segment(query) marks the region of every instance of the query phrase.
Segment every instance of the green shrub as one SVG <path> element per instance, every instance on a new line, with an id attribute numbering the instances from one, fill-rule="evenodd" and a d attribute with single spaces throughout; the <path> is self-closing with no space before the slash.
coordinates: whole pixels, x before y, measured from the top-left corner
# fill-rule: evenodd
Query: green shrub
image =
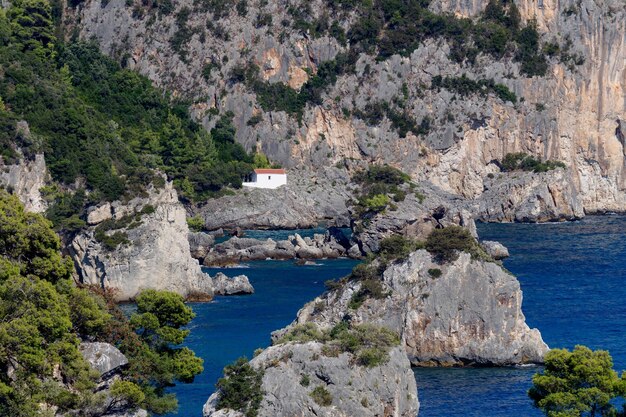
<path id="1" fill-rule="evenodd" d="M 394 235 L 387 237 L 380 241 L 378 255 L 386 262 L 406 259 L 410 253 L 415 251 L 424 247 L 423 243 L 415 241 L 398 234 L 394 234 Z"/>
<path id="2" fill-rule="evenodd" d="M 438 261 L 445 262 L 450 262 L 456 260 L 458 256 L 457 251 L 463 251 L 470 252 L 477 244 L 475 240 L 467 229 L 459 226 L 449 226 L 441 229 L 434 229 L 429 235 L 426 240 L 425 245 L 426 250 L 433 254 Z"/>
<path id="3" fill-rule="evenodd" d="M 301 377 L 300 381 L 300 385 L 306 387 L 308 387 L 310 384 L 310 379 L 309 375 L 305 374 L 304 373 Z"/>
<path id="4" fill-rule="evenodd" d="M 442 274 L 442 273 L 441 269 L 437 268 L 432 268 L 428 270 L 429 275 L 433 278 L 437 278 L 441 276 Z"/>
<path id="5" fill-rule="evenodd" d="M 256 370 L 249 364 L 246 358 L 239 358 L 236 362 L 225 367 L 223 372 L 224 376 L 218 380 L 216 386 L 219 391 L 219 397 L 217 403 L 217 409 L 230 409 L 238 411 L 242 413 L 247 417 L 256 417 L 263 397 L 263 393 L 261 387 L 264 373 L 263 370 Z"/>
<path id="6" fill-rule="evenodd" d="M 502 171 L 508 172 L 517 170 L 528 171 L 532 171 L 536 173 L 545 172 L 558 168 L 565 168 L 566 166 L 563 162 L 548 160 L 543 162 L 523 152 L 511 153 L 506 154 L 504 159 L 500 163 Z"/>
<path id="7" fill-rule="evenodd" d="M 333 398 L 331 394 L 324 386 L 318 386 L 309 394 L 318 405 L 325 407 L 332 405 Z"/>
<path id="8" fill-rule="evenodd" d="M 204 228 L 204 220 L 198 214 L 197 216 L 189 217 L 186 218 L 187 223 L 190 230 L 194 232 L 200 232 L 205 229 Z"/>
<path id="9" fill-rule="evenodd" d="M 370 298 L 377 299 L 381 299 L 387 297 L 388 293 L 384 291 L 384 289 L 380 277 L 375 279 L 366 279 L 361 282 L 361 286 L 359 290 L 353 294 L 348 305 L 349 308 L 355 310 L 359 308 L 363 303 L 366 299 Z"/>
<path id="10" fill-rule="evenodd" d="M 356 215 L 360 218 L 370 217 L 385 210 L 387 207 L 391 207 L 391 201 L 390 196 L 396 201 L 402 201 L 406 196 L 406 191 L 399 187 L 410 182 L 410 177 L 406 174 L 395 168 L 385 165 L 371 165 L 365 170 L 357 172 L 352 178 L 354 182 L 361 185 L 361 191 L 358 197 L 358 201 L 354 204 Z"/>
<path id="11" fill-rule="evenodd" d="M 304 343 L 312 341 L 324 342 L 328 339 L 328 335 L 318 329 L 318 327 L 313 323 L 307 323 L 294 326 L 285 334 L 277 340 L 274 344 L 281 344 L 291 342 Z"/>
<path id="12" fill-rule="evenodd" d="M 464 96 L 472 94 L 477 94 L 484 96 L 489 93 L 493 93 L 504 102 L 510 101 L 514 104 L 518 102 L 516 94 L 508 89 L 508 87 L 502 84 L 496 84 L 493 79 L 486 79 L 472 80 L 464 74 L 460 77 L 444 77 L 437 75 L 432 78 L 431 88 L 437 89 L 444 88 Z"/>

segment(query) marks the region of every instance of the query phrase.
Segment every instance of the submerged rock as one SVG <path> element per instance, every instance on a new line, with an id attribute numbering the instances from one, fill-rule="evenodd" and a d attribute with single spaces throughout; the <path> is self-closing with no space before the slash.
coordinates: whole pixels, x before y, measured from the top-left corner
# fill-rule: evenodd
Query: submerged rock
<path id="1" fill-rule="evenodd" d="M 297 319 L 292 325 L 313 322 L 324 328 L 329 328 L 346 319 L 352 323 L 373 323 L 393 329 L 402 335 L 402 343 L 412 364 L 420 366 L 495 365 L 512 365 L 530 363 L 541 363 L 548 347 L 543 341 L 538 330 L 529 328 L 521 309 L 522 294 L 518 280 L 496 263 L 472 259 L 468 253 L 461 253 L 456 261 L 443 265 L 436 264 L 426 250 L 418 250 L 410 255 L 406 261 L 393 264 L 384 272 L 382 280 L 382 296 L 378 299 L 369 297 L 354 310 L 353 296 L 362 286 L 361 282 L 352 281 L 335 290 L 326 293 L 307 304 L 299 311 Z M 280 337 L 283 331 L 273 334 L 274 338 Z"/>
<path id="2" fill-rule="evenodd" d="M 415 378 L 405 354 L 399 346 L 390 350 L 388 360 L 379 366 L 369 367 L 356 364 L 354 355 L 344 352 L 331 356 L 326 352 L 324 343 L 314 341 L 302 344 L 290 343 L 269 347 L 252 360 L 250 364 L 255 368 L 264 370 L 262 385 L 264 396 L 258 412 L 259 417 L 293 416 L 306 417 L 323 416 L 328 417 L 353 416 L 366 417 L 383 416 L 416 417 L 419 407 Z M 216 391 L 209 399 L 203 409 L 203 417 L 243 417 L 242 413 L 229 409 L 217 410 L 217 404 L 220 393 Z M 313 392 L 316 388 L 326 393 L 326 403 L 315 399 Z"/>

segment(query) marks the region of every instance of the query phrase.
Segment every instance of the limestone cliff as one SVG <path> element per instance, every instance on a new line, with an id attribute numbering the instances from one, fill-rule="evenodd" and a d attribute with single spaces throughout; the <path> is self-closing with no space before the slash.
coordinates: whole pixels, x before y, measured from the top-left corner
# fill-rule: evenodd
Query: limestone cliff
<path id="1" fill-rule="evenodd" d="M 410 173 L 415 180 L 429 180 L 444 190 L 473 199 L 482 195 L 488 175 L 499 172 L 495 162 L 510 152 L 524 152 L 548 159 L 557 159 L 568 165 L 572 183 L 584 211 L 626 210 L 624 128 L 626 117 L 626 6 L 622 0 L 517 0 L 523 21 L 536 18 L 543 46 L 554 41 L 565 47 L 576 63 L 551 57 L 546 76 L 526 77 L 509 54 L 498 60 L 481 54 L 474 65 L 450 60 L 450 44 L 442 39 L 426 40 L 407 56 L 394 55 L 380 59 L 361 52 L 353 73 L 343 74 L 321 95 L 321 103 L 310 103 L 303 109 L 302 120 L 283 111 L 264 111 L 258 97 L 233 74 L 235 69 L 250 62 L 257 64 L 259 79 L 299 88 L 326 62 L 352 47 L 324 34 L 301 29 L 302 21 L 331 21 L 336 18 L 341 29 L 348 32 L 357 19 L 352 15 L 338 15 L 322 0 L 307 2 L 309 15 L 297 15 L 301 2 L 246 0 L 244 9 L 234 8 L 235 2 L 215 2 L 210 8 L 195 7 L 191 0 L 175 1 L 174 10 L 166 12 L 141 5 L 139 1 L 112 0 L 105 3 L 95 0 L 88 0 L 65 10 L 65 22 L 85 39 L 97 39 L 103 51 L 147 75 L 158 84 L 194 101 L 192 111 L 209 128 L 216 122 L 215 113 L 233 112 L 238 140 L 249 149 L 261 149 L 272 159 L 289 167 L 305 165 L 313 170 L 353 158 L 392 164 Z M 429 131 L 402 137 L 392 128 L 388 116 L 371 124 L 354 115 L 376 102 L 402 102 L 404 111 L 415 121 L 429 120 Z M 515 104 L 490 94 L 459 97 L 455 92 L 431 87 L 435 76 L 459 77 L 464 74 L 472 80 L 491 79 L 508 87 L 520 100 Z M 432 0 L 430 10 L 474 17 L 485 9 L 487 1 Z"/>
<path id="2" fill-rule="evenodd" d="M 147 198 L 138 197 L 126 203 L 118 201 L 111 204 L 107 203 L 90 212 L 88 220 L 90 224 L 98 225 L 83 231 L 74 238 L 69 248 L 81 282 L 115 290 L 117 299 L 121 301 L 130 299 L 143 289 L 149 288 L 170 290 L 187 297 L 210 299 L 213 295 L 211 278 L 202 272 L 197 261 L 191 257 L 187 236 L 189 231 L 186 221 L 186 212 L 170 182 L 161 189 L 150 188 Z"/>
<path id="3" fill-rule="evenodd" d="M 349 282 L 340 289 L 328 292 L 307 304 L 299 311 L 297 319 L 292 325 L 312 322 L 324 327 L 330 327 L 345 319 L 353 323 L 372 323 L 385 326 L 399 332 L 405 350 L 411 362 L 418 366 L 489 365 L 509 365 L 529 363 L 541 363 L 548 349 L 538 330 L 529 328 L 521 311 L 522 295 L 519 282 L 496 263 L 474 260 L 466 253 L 461 253 L 456 261 L 443 265 L 436 264 L 428 252 L 420 250 L 411 254 L 406 261 L 391 265 L 383 274 L 383 296 L 379 298 L 367 298 L 357 309 L 351 301 L 353 296 L 361 287 L 361 282 Z"/>
<path id="4" fill-rule="evenodd" d="M 292 416 L 311 417 L 315 416 L 334 417 L 360 416 L 365 417 L 383 416 L 414 417 L 418 414 L 419 407 L 415 380 L 410 364 L 401 348 L 397 347 L 390 351 L 388 361 L 380 366 L 370 367 L 355 365 L 354 355 L 345 352 L 334 356 L 325 355 L 324 343 L 310 342 L 302 344 L 289 343 L 273 346 L 265 350 L 250 362 L 253 367 L 264 370 L 262 389 L 265 393 L 258 412 L 258 417 Z M 242 413 L 228 409 L 216 410 L 219 392 L 212 394 L 203 409 L 204 417 L 243 417 Z M 318 387 L 322 387 L 328 394 L 329 403 L 325 404 L 316 401 L 311 393 Z"/>
<path id="5" fill-rule="evenodd" d="M 45 186 L 49 178 L 43 154 L 38 154 L 31 160 L 21 158 L 16 164 L 6 165 L 0 164 L 0 183 L 8 189 L 19 198 L 27 211 L 41 213 L 45 211 L 47 207 L 47 203 L 41 194 L 40 189 Z"/>

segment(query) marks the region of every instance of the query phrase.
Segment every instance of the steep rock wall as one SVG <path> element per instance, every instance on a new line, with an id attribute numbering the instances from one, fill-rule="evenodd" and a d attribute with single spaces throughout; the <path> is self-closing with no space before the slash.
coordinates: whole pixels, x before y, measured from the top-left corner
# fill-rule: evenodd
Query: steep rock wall
<path id="1" fill-rule="evenodd" d="M 626 210 L 623 125 L 626 118 L 626 6 L 621 0 L 595 1 L 519 0 L 517 4 L 525 20 L 536 18 L 544 41 L 571 42 L 571 51 L 584 57 L 584 64 L 572 67 L 552 58 L 547 76 L 529 78 L 520 74 L 519 64 L 508 58 L 498 61 L 482 55 L 476 65 L 459 64 L 448 59 L 449 46 L 442 40 L 427 40 L 407 58 L 395 55 L 381 62 L 361 54 L 354 74 L 341 75 L 336 84 L 328 89 L 321 105 L 307 105 L 301 122 L 283 112 L 264 112 L 251 91 L 230 76 L 234 67 L 251 62 L 257 63 L 262 80 L 285 83 L 297 89 L 321 63 L 333 58 L 343 48 L 334 38 L 309 36 L 279 22 L 293 20 L 284 1 L 249 1 L 246 17 L 230 9 L 220 14 L 208 11 L 193 11 L 184 24 L 195 31 L 179 55 L 170 45 L 179 28 L 174 15 L 185 7 L 194 8 L 189 0 L 177 2 L 175 12 L 167 16 L 126 4 L 125 0 L 113 0 L 104 5 L 99 0 L 84 1 L 78 9 L 66 9 L 66 21 L 76 24 L 83 39 L 96 38 L 104 52 L 121 59 L 177 94 L 194 98 L 193 113 L 209 128 L 216 120 L 209 110 L 234 111 L 238 140 L 249 149 L 261 149 L 274 160 L 291 167 L 304 165 L 314 169 L 350 158 L 391 163 L 410 173 L 417 180 L 429 180 L 447 191 L 474 199 L 483 193 L 485 176 L 498 170 L 492 162 L 511 152 L 525 152 L 547 159 L 559 159 L 569 166 L 573 184 L 585 211 Z M 405 108 L 417 122 L 428 116 L 432 122 L 428 135 L 399 137 L 386 118 L 372 127 L 350 114 L 372 102 L 391 101 L 403 96 L 405 84 L 407 94 Z M 493 95 L 460 97 L 444 89 L 430 89 L 434 75 L 457 76 L 464 74 L 473 79 L 488 78 L 505 85 L 521 99 L 517 104 L 505 103 Z M 487 1 L 436 0 L 431 5 L 431 10 L 474 16 L 485 8 Z M 329 12 L 321 0 L 309 3 L 316 18 Z M 257 23 L 266 15 L 273 17 L 270 26 Z M 348 17 L 339 24 L 348 29 L 355 17 Z M 257 124 L 247 123 L 253 115 L 261 117 Z M 208 20 L 212 29 L 206 30 Z"/>
<path id="2" fill-rule="evenodd" d="M 96 228 L 91 228 L 78 234 L 71 243 L 69 249 L 76 266 L 81 282 L 115 290 L 116 299 L 123 301 L 131 299 L 144 289 L 166 289 L 194 299 L 210 299 L 213 295 L 211 278 L 206 274 L 202 273 L 198 261 L 191 257 L 187 236 L 189 231 L 186 221 L 186 212 L 170 182 L 162 189 L 151 189 L 147 198 L 138 197 L 127 203 L 118 202 L 105 205 L 98 210 L 100 216 L 96 219 L 92 216 L 92 221 L 100 223 L 109 219 L 119 220 L 130 215 L 134 216 L 147 206 L 153 207 L 140 216 L 140 223 L 121 229 L 127 236 L 127 242 L 119 245 L 113 250 L 107 249 L 103 243 L 96 238 Z"/>

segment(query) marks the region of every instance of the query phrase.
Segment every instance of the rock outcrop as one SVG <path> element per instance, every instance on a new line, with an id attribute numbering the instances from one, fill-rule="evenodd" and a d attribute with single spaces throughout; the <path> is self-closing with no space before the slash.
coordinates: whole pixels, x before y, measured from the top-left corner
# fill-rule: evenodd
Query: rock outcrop
<path id="1" fill-rule="evenodd" d="M 128 360 L 125 355 L 114 346 L 108 343 L 96 342 L 82 342 L 80 345 L 80 351 L 83 357 L 91 366 L 93 368 L 100 372 L 101 377 L 106 375 L 128 364 Z"/>
<path id="2" fill-rule="evenodd" d="M 350 177 L 346 178 L 345 171 L 334 168 L 317 172 L 309 170 L 288 170 L 288 185 L 275 189 L 263 189 L 245 188 L 234 195 L 230 195 L 210 200 L 193 211 L 204 219 L 205 227 L 210 230 L 222 228 L 229 229 L 253 229 L 258 228 L 281 229 L 290 229 L 315 227 L 321 222 L 325 222 L 329 225 L 346 226 L 350 224 L 346 203 L 352 195 L 345 189 Z"/>
<path id="3" fill-rule="evenodd" d="M 310 417 L 341 417 L 356 416 L 365 417 L 384 416 L 413 417 L 417 415 L 419 408 L 415 379 L 410 364 L 401 348 L 397 347 L 390 350 L 388 361 L 382 365 L 370 368 L 354 364 L 354 356 L 346 352 L 334 356 L 325 356 L 324 343 L 309 342 L 303 344 L 291 343 L 278 345 L 267 348 L 250 362 L 253 367 L 264 370 L 262 389 L 265 394 L 258 413 L 259 417 L 291 416 Z M 203 412 L 204 417 L 243 417 L 243 414 L 233 410 L 216 410 L 219 392 L 212 394 L 204 407 Z M 311 394 L 316 387 L 321 387 L 328 392 L 330 403 L 325 405 L 316 402 Z"/>
<path id="4" fill-rule="evenodd" d="M 231 295 L 252 294 L 254 293 L 254 289 L 245 275 L 239 275 L 232 278 L 227 277 L 224 273 L 217 273 L 212 279 L 213 292 L 217 295 Z"/>
<path id="5" fill-rule="evenodd" d="M 352 225 L 354 232 L 353 239 L 357 241 L 363 253 L 377 252 L 379 246 L 379 242 L 386 237 L 396 234 L 422 240 L 435 228 L 451 225 L 458 225 L 468 228 L 472 234 L 476 237 L 476 227 L 467 200 L 444 191 L 428 183 L 420 183 L 416 192 L 407 194 L 403 201 L 394 202 L 393 210 L 389 208 L 365 220 L 355 220 Z"/>
<path id="6" fill-rule="evenodd" d="M 493 178 L 486 178 L 484 184 L 485 190 L 476 201 L 478 207 L 474 212 L 478 219 L 489 222 L 538 222 L 572 220 L 580 219 L 585 215 L 582 202 L 574 185 L 570 170 L 558 169 L 546 173 L 518 172 L 496 174 Z"/>
<path id="7" fill-rule="evenodd" d="M 161 189 L 150 189 L 148 198 L 138 197 L 126 203 L 118 202 L 103 205 L 107 210 L 97 209 L 100 224 L 78 234 L 70 244 L 70 252 L 75 264 L 81 282 L 115 290 L 115 298 L 120 301 L 131 299 L 144 289 L 150 288 L 171 290 L 187 297 L 192 295 L 195 300 L 210 299 L 213 295 L 210 277 L 202 272 L 197 261 L 191 257 L 189 245 L 187 238 L 189 232 L 186 220 L 186 212 L 170 182 Z M 116 239 L 107 246 L 107 239 Z"/>
<path id="8" fill-rule="evenodd" d="M 466 253 L 461 253 L 456 261 L 443 265 L 436 264 L 426 250 L 420 250 L 411 254 L 406 261 L 391 265 L 383 274 L 383 291 L 389 293 L 380 299 L 368 298 L 355 311 L 351 307 L 351 298 L 362 287 L 360 282 L 347 282 L 342 288 L 328 292 L 307 304 L 299 311 L 297 319 L 292 325 L 313 322 L 326 329 L 347 318 L 352 323 L 372 323 L 390 328 L 398 332 L 410 361 L 417 366 L 495 365 L 512 365 L 528 363 L 541 363 L 548 348 L 537 329 L 529 329 L 521 310 L 522 294 L 519 282 L 496 263 L 474 260 Z M 273 337 L 281 336 L 279 331 Z"/>
<path id="9" fill-rule="evenodd" d="M 483 248 L 487 253 L 491 257 L 496 260 L 500 260 L 509 257 L 509 252 L 507 248 L 499 242 L 493 241 L 481 241 L 480 243 Z"/>
<path id="10" fill-rule="evenodd" d="M 30 212 L 43 213 L 47 208 L 47 204 L 40 191 L 46 184 L 49 179 L 49 176 L 43 154 L 36 154 L 32 160 L 28 159 L 22 158 L 15 164 L 9 165 L 5 165 L 0 161 L 0 185 L 2 185 L 18 197 L 24 206 L 25 210 Z"/>
<path id="11" fill-rule="evenodd" d="M 110 394 L 109 389 L 114 382 L 120 380 L 120 376 L 122 369 L 128 362 L 127 357 L 114 346 L 108 343 L 94 342 L 82 342 L 80 345 L 80 350 L 83 357 L 89 364 L 93 368 L 99 372 L 100 378 L 96 391 L 103 404 L 95 405 L 90 405 L 88 408 L 76 411 L 86 412 L 91 415 L 98 415 L 104 417 L 148 417 L 148 412 L 143 409 L 139 409 L 123 401 L 118 400 L 114 402 Z M 54 414 L 55 416 L 64 417 L 76 415 L 75 411 L 65 414 Z"/>

